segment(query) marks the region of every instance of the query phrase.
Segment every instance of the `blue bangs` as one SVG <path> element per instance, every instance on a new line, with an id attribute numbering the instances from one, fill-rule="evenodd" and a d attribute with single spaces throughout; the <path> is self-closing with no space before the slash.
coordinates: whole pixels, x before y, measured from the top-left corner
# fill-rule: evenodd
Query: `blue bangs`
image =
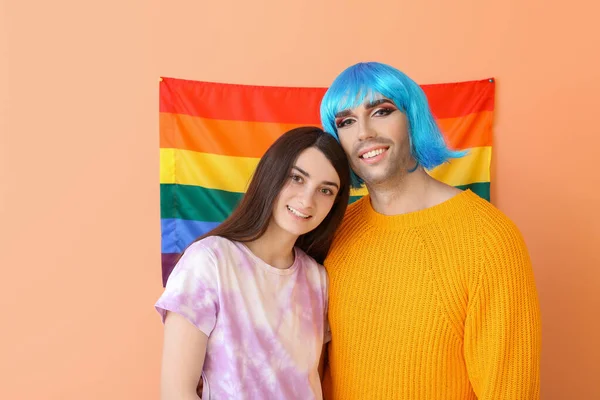
<path id="1" fill-rule="evenodd" d="M 323 97 L 320 108 L 322 123 L 326 131 L 337 137 L 337 128 L 335 125 L 335 115 L 341 111 L 355 108 L 366 102 L 370 102 L 379 98 L 384 97 L 391 99 L 400 110 L 405 112 L 404 102 L 398 103 L 389 89 L 391 85 L 385 82 L 385 74 L 377 73 L 377 69 L 386 65 L 375 63 L 360 63 L 348 68 L 339 75 L 332 84 Z M 409 97 L 405 94 L 402 99 Z"/>
<path id="2" fill-rule="evenodd" d="M 323 97 L 320 108 L 321 120 L 324 130 L 331 134 L 339 140 L 335 123 L 336 114 L 344 110 L 356 108 L 367 101 L 371 101 L 383 97 L 390 99 L 407 117 L 412 154 L 418 164 L 429 170 L 453 158 L 462 157 L 466 152 L 450 150 L 447 145 L 431 111 L 426 97 L 420 86 L 402 72 L 388 65 L 374 62 L 356 64 L 343 71 L 334 81 Z M 360 187 L 364 182 L 352 172 L 352 187 Z"/>

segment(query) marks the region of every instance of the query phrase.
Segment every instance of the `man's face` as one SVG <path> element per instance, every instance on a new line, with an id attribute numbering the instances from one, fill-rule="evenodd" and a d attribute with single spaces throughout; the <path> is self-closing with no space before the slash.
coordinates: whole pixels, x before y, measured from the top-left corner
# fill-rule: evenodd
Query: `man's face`
<path id="1" fill-rule="evenodd" d="M 335 121 L 341 145 L 349 157 L 351 169 L 370 186 L 389 183 L 402 178 L 407 171 L 414 167 L 415 161 L 411 154 L 406 115 L 399 110 L 392 101 L 386 98 L 380 97 L 355 108 L 341 111 L 336 115 Z"/>

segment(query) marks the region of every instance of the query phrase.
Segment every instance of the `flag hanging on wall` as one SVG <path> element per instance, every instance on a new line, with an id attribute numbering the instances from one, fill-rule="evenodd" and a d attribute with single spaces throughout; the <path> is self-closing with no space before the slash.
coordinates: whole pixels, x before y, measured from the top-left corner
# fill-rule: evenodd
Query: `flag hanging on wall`
<path id="1" fill-rule="evenodd" d="M 197 237 L 207 232 L 225 219 L 241 198 L 259 159 L 274 140 L 290 129 L 305 125 L 320 126 L 319 107 L 325 88 L 271 87 L 213 83 L 167 78 L 160 78 L 160 185 L 163 286 L 166 281 L 180 252 Z M 469 189 L 490 201 L 490 172 L 495 85 L 493 78 L 477 81 L 425 85 L 421 86 L 426 94 L 432 110 L 451 148 L 468 151 L 468 155 L 427 172 L 447 184 L 463 189 Z M 366 189 L 352 190 L 351 202 L 366 194 Z"/>

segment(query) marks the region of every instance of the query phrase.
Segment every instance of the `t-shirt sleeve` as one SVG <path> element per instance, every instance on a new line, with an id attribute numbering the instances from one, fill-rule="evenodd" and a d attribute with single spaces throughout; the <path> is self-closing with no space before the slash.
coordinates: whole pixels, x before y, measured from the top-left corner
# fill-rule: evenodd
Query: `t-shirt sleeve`
<path id="1" fill-rule="evenodd" d="M 164 292 L 155 304 L 155 308 L 160 313 L 163 324 L 168 310 L 181 315 L 209 337 L 215 326 L 219 307 L 219 284 L 217 264 L 214 254 L 209 248 L 200 243 L 196 243 L 188 248 L 174 268 L 168 279 Z"/>

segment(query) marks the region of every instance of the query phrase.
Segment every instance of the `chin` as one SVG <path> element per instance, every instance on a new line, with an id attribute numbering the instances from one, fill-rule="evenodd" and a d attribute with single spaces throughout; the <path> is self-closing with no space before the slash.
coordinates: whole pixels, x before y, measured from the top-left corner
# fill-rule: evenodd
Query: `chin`
<path id="1" fill-rule="evenodd" d="M 284 227 L 285 231 L 292 235 L 300 236 L 309 232 L 314 228 L 309 229 L 311 230 L 303 230 L 291 227 Z"/>
<path id="2" fill-rule="evenodd" d="M 302 232 L 298 232 L 299 237 L 301 235 L 302 235 L 306 234 L 315 230 L 318 226 L 319 225 L 312 227 L 311 228 L 307 230 L 303 230 Z"/>
<path id="3" fill-rule="evenodd" d="M 380 184 L 386 182 L 389 178 L 388 176 L 374 175 L 370 175 L 364 174 L 366 175 L 361 176 L 361 178 L 366 184 L 373 185 Z"/>
<path id="4" fill-rule="evenodd" d="M 397 178 L 399 174 L 395 174 L 388 170 L 383 170 L 381 171 L 368 171 L 371 173 L 357 174 L 364 182 L 372 185 L 384 183 Z"/>

